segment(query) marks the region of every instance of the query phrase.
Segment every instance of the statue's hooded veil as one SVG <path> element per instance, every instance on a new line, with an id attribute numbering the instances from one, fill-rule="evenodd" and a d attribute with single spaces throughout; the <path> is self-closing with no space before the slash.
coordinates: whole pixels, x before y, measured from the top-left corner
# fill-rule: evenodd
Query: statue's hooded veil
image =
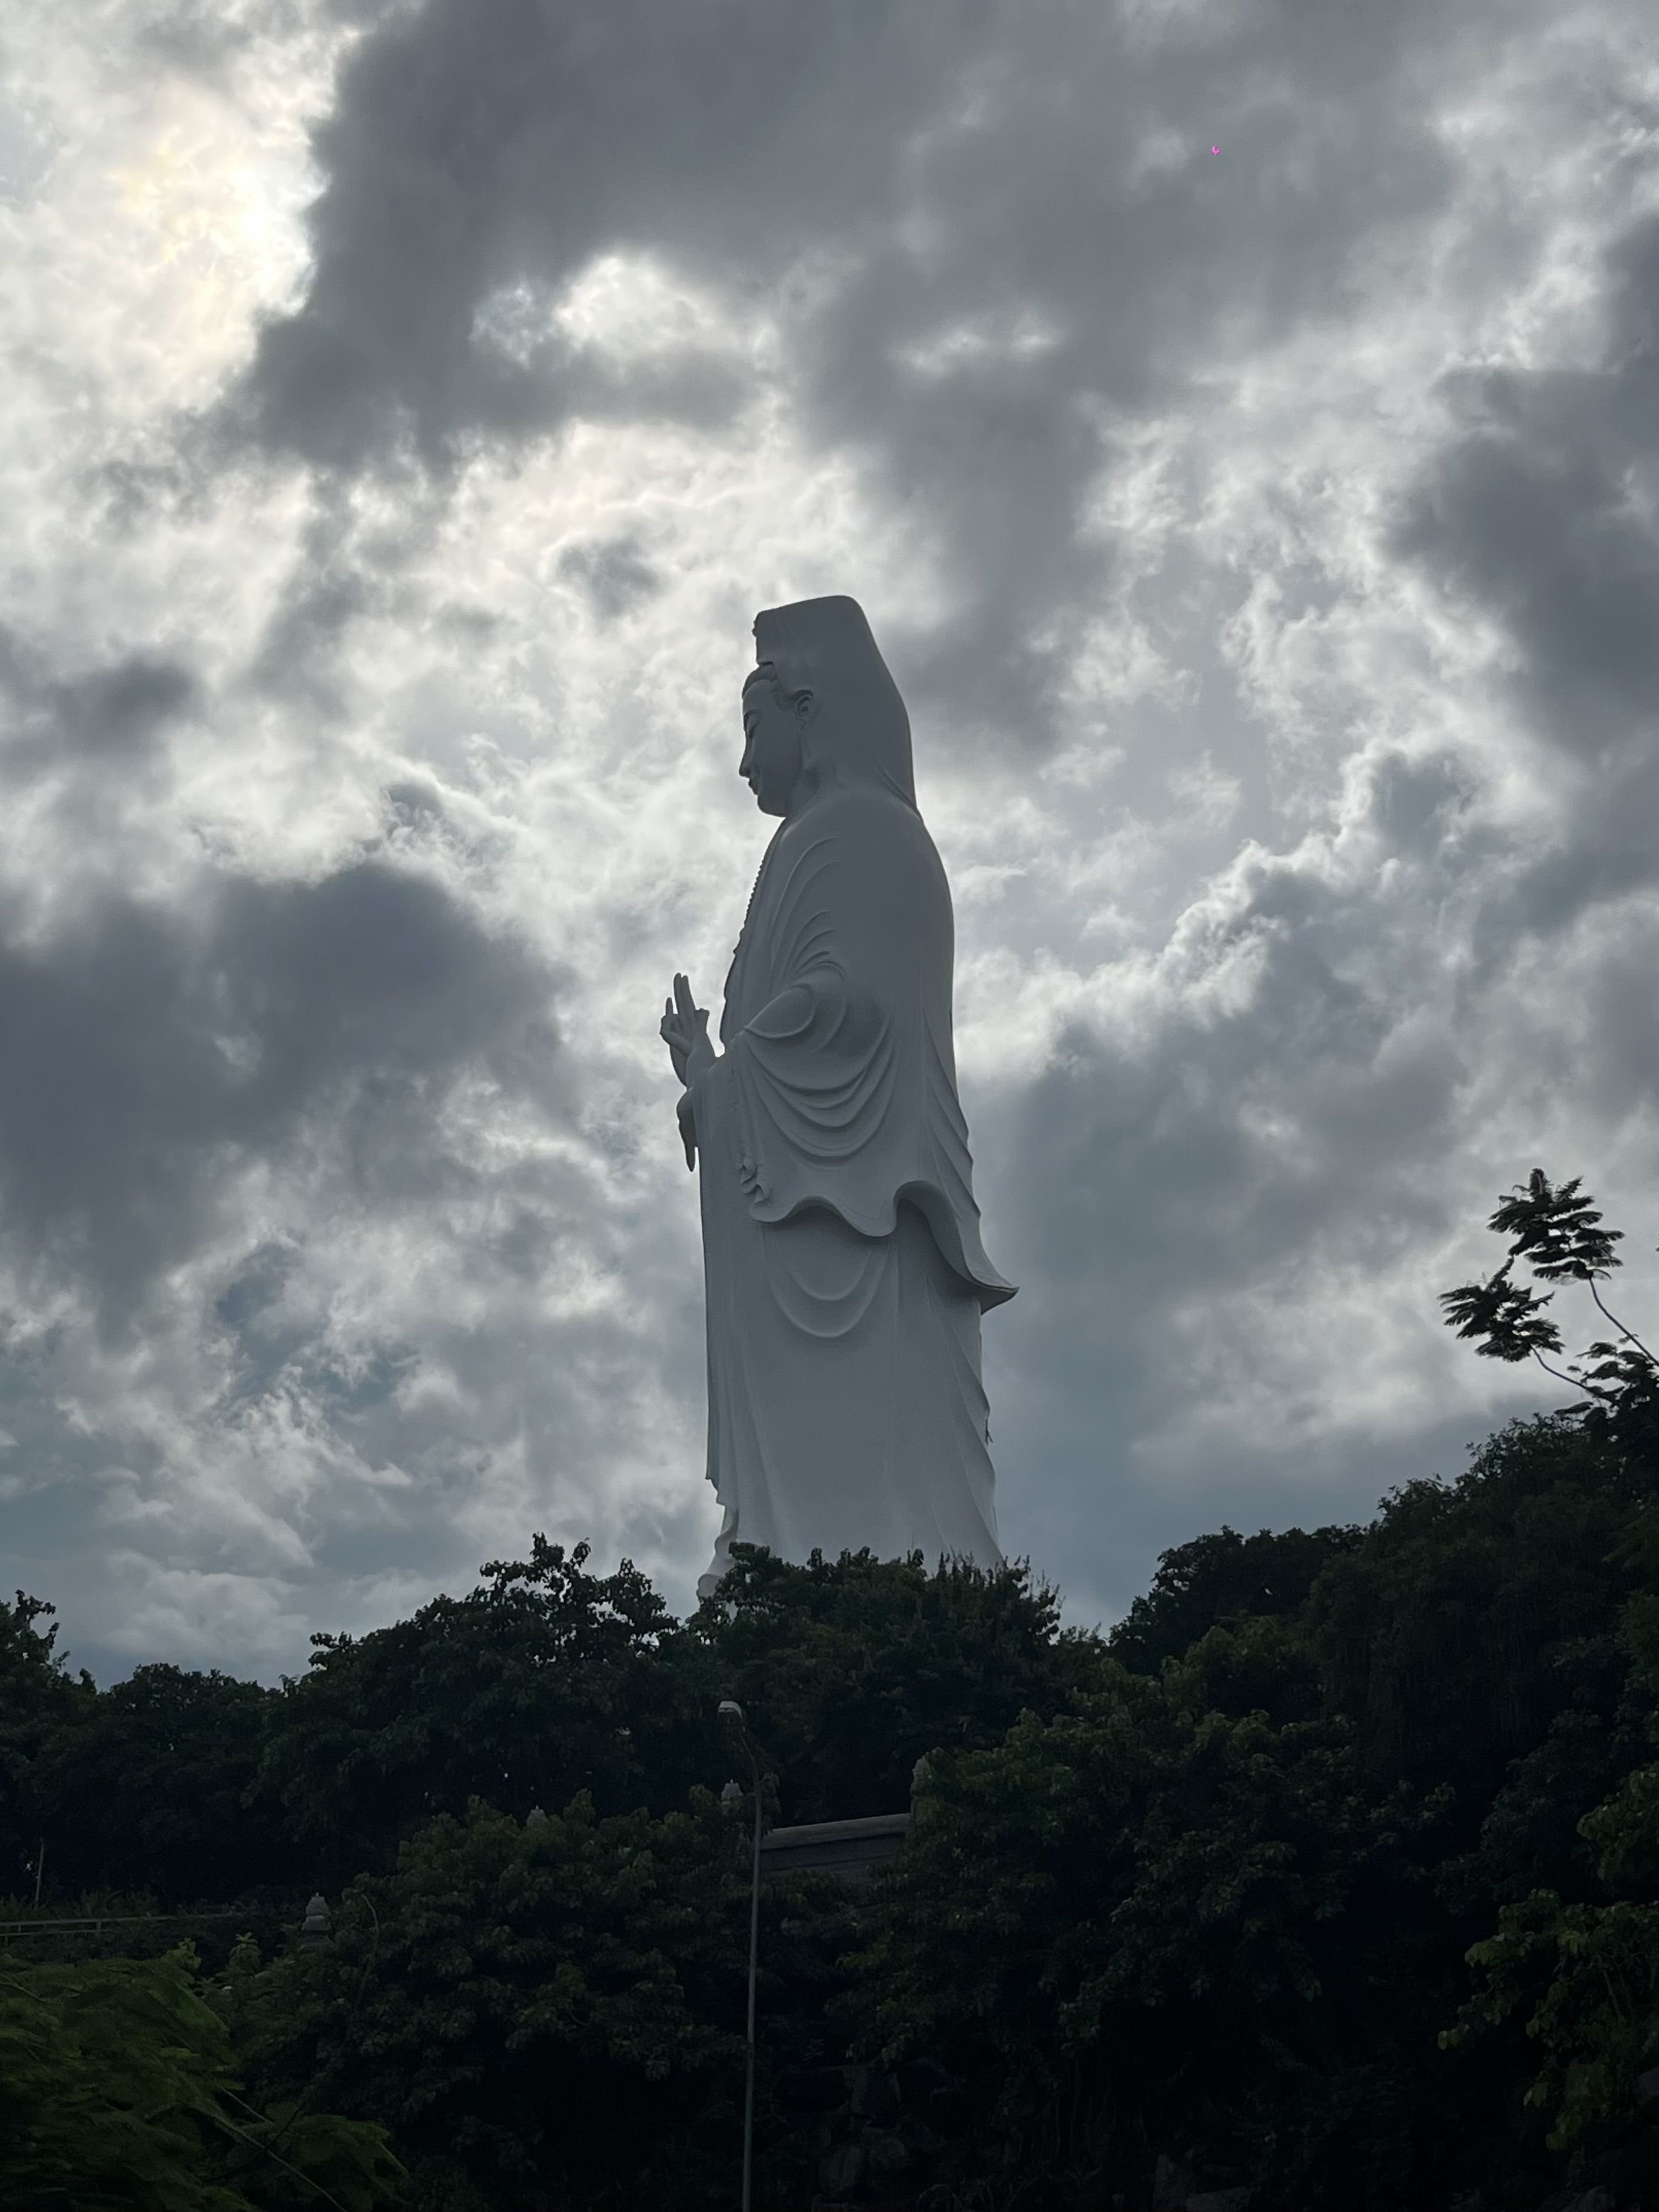
<path id="1" fill-rule="evenodd" d="M 761 611 L 753 623 L 758 665 L 771 665 L 784 694 L 793 697 L 810 690 L 818 708 L 805 744 L 811 761 L 842 785 L 874 784 L 916 805 L 909 723 L 901 695 L 884 661 L 860 605 L 850 597 L 835 594 Z"/>

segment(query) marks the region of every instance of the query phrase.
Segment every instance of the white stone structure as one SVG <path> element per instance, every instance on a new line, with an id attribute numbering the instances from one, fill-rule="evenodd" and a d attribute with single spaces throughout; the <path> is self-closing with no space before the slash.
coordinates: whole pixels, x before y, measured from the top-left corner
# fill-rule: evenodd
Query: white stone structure
<path id="1" fill-rule="evenodd" d="M 980 1353 L 981 1312 L 1015 1294 L 985 1255 L 954 1069 L 951 1014 L 953 922 L 945 871 L 915 805 L 908 715 L 859 605 L 835 596 L 762 612 L 755 624 L 758 665 L 744 685 L 743 774 L 763 812 L 783 818 L 764 855 L 728 976 L 716 1055 L 685 977 L 678 975 L 661 1027 L 684 1090 L 678 1109 L 689 1165 L 700 1163 L 708 1358 L 708 1472 L 725 1522 L 700 1593 L 717 1586 L 734 1540 L 763 1545 L 793 1562 L 848 1549 L 1000 1563 Z"/>

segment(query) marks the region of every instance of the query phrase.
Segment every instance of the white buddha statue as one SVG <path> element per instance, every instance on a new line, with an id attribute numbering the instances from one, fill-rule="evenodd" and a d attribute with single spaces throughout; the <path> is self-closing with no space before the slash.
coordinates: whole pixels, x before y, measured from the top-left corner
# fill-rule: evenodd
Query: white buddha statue
<path id="1" fill-rule="evenodd" d="M 763 812 L 782 819 L 764 855 L 727 979 L 717 1055 L 685 976 L 677 975 L 660 1030 L 684 1089 L 678 1110 L 689 1165 L 699 1164 L 707 1302 L 709 1475 L 725 1520 L 700 1595 L 718 1586 L 734 1540 L 764 1546 L 792 1562 L 849 1549 L 1000 1564 L 980 1350 L 981 1312 L 1015 1294 L 984 1254 L 954 1066 L 951 1011 L 954 922 L 942 863 L 915 805 L 908 714 L 859 605 L 834 596 L 763 612 L 755 622 L 758 665 L 744 685 L 743 774 Z"/>

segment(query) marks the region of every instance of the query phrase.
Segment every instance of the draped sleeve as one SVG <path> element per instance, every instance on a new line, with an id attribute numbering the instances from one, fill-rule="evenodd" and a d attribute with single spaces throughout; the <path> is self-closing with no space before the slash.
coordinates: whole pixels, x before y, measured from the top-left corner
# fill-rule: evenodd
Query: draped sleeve
<path id="1" fill-rule="evenodd" d="M 953 924 L 945 871 L 921 817 L 902 799 L 861 787 L 830 793 L 783 826 L 768 851 L 728 979 L 720 1034 L 725 1053 L 700 1081 L 729 1085 L 727 1124 L 738 1131 L 737 1174 L 755 1219 L 776 1224 L 811 1206 L 828 1207 L 867 1237 L 891 1236 L 902 1200 L 922 1213 L 945 1261 L 989 1308 L 1015 1294 L 990 1263 L 982 1246 L 966 1127 L 957 1094 L 951 1031 Z"/>

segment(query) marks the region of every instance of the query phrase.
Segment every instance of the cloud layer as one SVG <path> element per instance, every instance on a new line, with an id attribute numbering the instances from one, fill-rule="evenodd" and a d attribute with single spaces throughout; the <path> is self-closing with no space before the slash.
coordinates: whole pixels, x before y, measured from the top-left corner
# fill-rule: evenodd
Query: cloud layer
<path id="1" fill-rule="evenodd" d="M 752 0 L 117 7 L 100 36 L 25 0 L 0 106 L 7 547 L 0 560 L 0 1536 L 8 1576 L 59 1601 L 76 1655 L 106 1675 L 153 1656 L 270 1673 L 301 1664 L 309 1629 L 372 1625 L 544 1528 L 640 1559 L 683 1605 L 708 1553 L 696 1224 L 654 1018 L 675 967 L 714 997 L 765 834 L 736 778 L 736 699 L 755 608 L 819 590 L 861 598 L 912 707 L 921 790 L 957 902 L 959 1050 L 990 1248 L 1023 1293 L 986 1331 L 1004 1531 L 1091 1620 L 1122 1608 L 1162 1547 L 1209 1526 L 1348 1517 L 1557 1386 L 1479 1367 L 1437 1328 L 1434 1291 L 1485 1263 L 1484 1214 L 1534 1164 L 1584 1176 L 1628 1235 L 1631 1304 L 1655 1295 L 1659 935 L 1659 38 L 1634 0 L 1484 13 L 1138 0 L 779 9 Z"/>

